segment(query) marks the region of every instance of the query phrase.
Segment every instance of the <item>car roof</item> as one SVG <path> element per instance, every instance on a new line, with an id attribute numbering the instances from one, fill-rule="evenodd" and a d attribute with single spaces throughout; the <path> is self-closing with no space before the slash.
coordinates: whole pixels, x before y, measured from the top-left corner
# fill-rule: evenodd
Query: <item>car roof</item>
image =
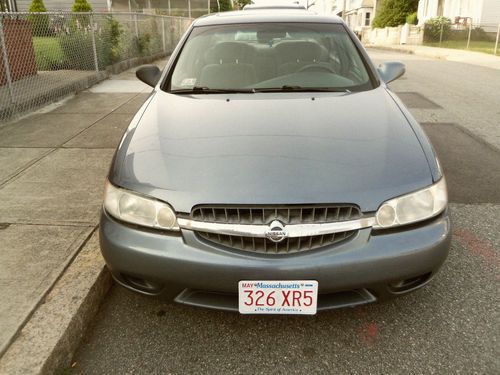
<path id="1" fill-rule="evenodd" d="M 234 11 L 210 14 L 199 18 L 194 21 L 193 26 L 204 26 L 230 24 L 253 23 L 265 22 L 274 23 L 286 22 L 313 23 L 334 23 L 338 24 L 343 23 L 342 18 L 335 16 L 320 15 L 311 11 L 300 9 L 256 9 L 254 10 Z"/>
<path id="2" fill-rule="evenodd" d="M 248 4 L 243 7 L 243 10 L 247 10 L 266 9 L 299 9 L 303 10 L 307 9 L 304 6 L 296 4 L 284 5 L 260 5 Z"/>

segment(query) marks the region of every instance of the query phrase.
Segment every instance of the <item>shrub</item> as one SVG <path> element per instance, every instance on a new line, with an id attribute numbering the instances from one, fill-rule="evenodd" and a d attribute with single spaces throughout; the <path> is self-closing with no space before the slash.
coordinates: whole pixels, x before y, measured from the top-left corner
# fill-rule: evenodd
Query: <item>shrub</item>
<path id="1" fill-rule="evenodd" d="M 472 30 L 471 35 L 471 40 L 476 41 L 495 41 L 495 37 L 492 35 L 487 33 L 483 28 L 479 27 L 476 27 Z"/>
<path id="2" fill-rule="evenodd" d="M 417 12 L 413 12 L 413 13 L 408 14 L 406 18 L 406 23 L 413 25 L 417 25 L 418 23 L 418 19 Z"/>
<path id="3" fill-rule="evenodd" d="M 391 27 L 395 27 L 404 24 L 406 21 L 406 17 L 410 14 L 417 11 L 418 5 L 418 0 L 384 0 L 381 5 L 379 10 L 378 10 L 373 22 L 373 26 L 377 28 Z"/>
<path id="4" fill-rule="evenodd" d="M 88 0 L 75 0 L 75 1 L 72 7 L 72 11 L 75 12 L 91 12 L 92 10 L 92 6 L 86 1 Z"/>
<path id="5" fill-rule="evenodd" d="M 88 27 L 79 27 L 75 25 L 74 20 L 70 20 L 69 29 L 69 33 L 63 33 L 59 35 L 59 43 L 64 54 L 66 64 L 70 69 L 85 70 L 91 70 L 95 69 L 92 33 L 92 29 Z M 94 35 L 99 68 L 101 70 L 110 65 L 120 60 L 121 56 L 120 43 L 120 38 L 123 32 L 121 25 L 112 16 L 108 16 L 99 30 L 94 30 Z"/>
<path id="6" fill-rule="evenodd" d="M 151 35 L 148 33 L 144 34 L 142 34 L 138 37 L 135 37 L 135 41 L 137 50 L 138 51 L 140 56 L 148 55 L 150 52 Z"/>
<path id="7" fill-rule="evenodd" d="M 432 42 L 439 41 L 441 36 L 441 28 L 442 30 L 442 39 L 444 40 L 449 38 L 451 30 L 451 20 L 446 17 L 435 17 L 437 18 L 432 18 L 428 20 L 425 24 L 424 31 L 424 41 L 428 42 Z"/>
<path id="8" fill-rule="evenodd" d="M 243 9 L 243 7 L 247 5 L 252 3 L 252 0 L 235 0 L 235 2 L 237 5 L 239 9 Z"/>
<path id="9" fill-rule="evenodd" d="M 32 14 L 28 16 L 28 20 L 32 22 L 32 34 L 35 36 L 49 36 L 52 34 L 50 30 L 50 18 L 46 15 L 36 14 Z M 39 13 L 47 11 L 45 6 L 42 0 L 33 0 L 30 5 L 28 11 L 31 12 L 37 12 Z"/>
<path id="10" fill-rule="evenodd" d="M 94 57 L 92 39 L 91 33 L 84 30 L 74 28 L 69 34 L 64 33 L 59 36 L 59 43 L 64 54 L 66 66 L 70 69 L 81 70 L 91 70 L 95 69 Z"/>
<path id="11" fill-rule="evenodd" d="M 220 12 L 229 11 L 233 10 L 232 3 L 230 0 L 219 0 L 220 4 Z"/>
<path id="12" fill-rule="evenodd" d="M 102 36 L 99 36 L 99 40 L 103 40 L 100 44 L 101 49 L 98 52 L 101 54 L 107 55 L 106 59 L 107 64 L 112 64 L 120 60 L 121 56 L 120 41 L 121 36 L 123 33 L 123 29 L 120 23 L 111 16 L 107 17 L 107 18 L 102 31 Z"/>

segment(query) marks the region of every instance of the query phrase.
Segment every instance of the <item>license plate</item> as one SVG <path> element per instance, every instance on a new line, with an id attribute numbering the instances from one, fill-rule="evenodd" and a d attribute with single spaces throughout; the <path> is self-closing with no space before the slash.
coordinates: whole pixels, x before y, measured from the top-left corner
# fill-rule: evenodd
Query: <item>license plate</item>
<path id="1" fill-rule="evenodd" d="M 239 312 L 242 314 L 297 314 L 312 315 L 316 314 L 317 308 L 317 304 L 318 282 L 311 280 L 285 281 L 239 281 Z"/>

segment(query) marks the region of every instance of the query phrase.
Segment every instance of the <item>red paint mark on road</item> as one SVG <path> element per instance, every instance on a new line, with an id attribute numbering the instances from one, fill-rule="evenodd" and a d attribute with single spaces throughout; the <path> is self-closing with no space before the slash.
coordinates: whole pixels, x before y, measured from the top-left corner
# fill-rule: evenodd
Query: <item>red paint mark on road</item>
<path id="1" fill-rule="evenodd" d="M 500 260 L 498 256 L 498 251 L 487 240 L 483 240 L 479 238 L 471 232 L 467 230 L 463 229 L 457 229 L 454 233 L 458 241 L 467 249 L 474 255 L 481 258 L 485 262 L 493 266 L 498 270 L 500 267 Z"/>
<path id="2" fill-rule="evenodd" d="M 373 345 L 377 340 L 379 335 L 379 331 L 378 324 L 374 322 L 370 322 L 370 323 L 362 325 L 359 332 L 360 341 L 364 344 L 367 345 Z"/>

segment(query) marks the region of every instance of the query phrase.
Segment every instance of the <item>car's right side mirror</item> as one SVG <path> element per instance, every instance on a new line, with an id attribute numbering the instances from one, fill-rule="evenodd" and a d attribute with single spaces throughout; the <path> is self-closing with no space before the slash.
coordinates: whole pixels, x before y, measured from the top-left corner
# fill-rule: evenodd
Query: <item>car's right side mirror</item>
<path id="1" fill-rule="evenodd" d="M 383 81 L 387 84 L 399 78 L 404 74 L 406 69 L 404 64 L 400 62 L 387 62 L 379 65 L 377 69 Z"/>
<path id="2" fill-rule="evenodd" d="M 150 86 L 155 87 L 159 80 L 161 76 L 161 72 L 159 68 L 155 65 L 145 65 L 136 70 L 136 77 L 143 82 L 149 85 Z"/>

